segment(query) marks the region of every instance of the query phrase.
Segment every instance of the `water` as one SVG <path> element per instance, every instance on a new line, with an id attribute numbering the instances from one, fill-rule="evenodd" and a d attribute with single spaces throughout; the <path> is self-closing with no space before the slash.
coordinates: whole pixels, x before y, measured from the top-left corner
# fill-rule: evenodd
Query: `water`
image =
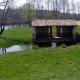
<path id="1" fill-rule="evenodd" d="M 53 47 L 57 46 L 57 43 L 51 43 L 52 48 Z"/>
<path id="2" fill-rule="evenodd" d="M 14 52 L 27 50 L 31 50 L 40 48 L 45 47 L 45 48 L 48 47 L 52 47 L 61 46 L 62 44 L 63 43 L 59 43 L 59 44 L 54 42 L 52 43 L 44 43 L 36 44 L 32 44 L 28 43 L 30 44 L 20 45 L 14 45 L 10 47 L 6 48 L 0 48 L 0 54 L 6 54 L 4 53 Z M 71 44 L 69 43 L 65 44 L 66 46 L 75 45 L 80 45 L 80 42 L 75 43 Z"/>
<path id="3" fill-rule="evenodd" d="M 46 44 L 48 43 L 44 44 L 39 44 L 41 45 L 37 44 L 33 44 L 35 45 L 31 44 L 19 45 L 14 45 L 10 47 L 6 48 L 0 48 L 0 54 L 3 54 L 11 52 L 15 52 L 19 51 L 30 50 L 37 49 L 43 47 L 55 47 L 56 45 L 56 43 L 52 43 Z"/>
<path id="4" fill-rule="evenodd" d="M 30 25 L 25 24 L 23 25 L 11 25 L 5 26 L 5 29 L 9 29 L 20 28 L 24 28 Z"/>
<path id="5" fill-rule="evenodd" d="M 76 45 L 80 45 L 80 42 L 77 42 Z"/>
<path id="6" fill-rule="evenodd" d="M 4 53 L 14 52 L 27 50 L 32 50 L 33 48 L 32 49 L 32 44 L 29 44 L 25 45 L 14 45 L 10 47 L 6 48 L 0 48 L 0 54 L 6 54 Z"/>

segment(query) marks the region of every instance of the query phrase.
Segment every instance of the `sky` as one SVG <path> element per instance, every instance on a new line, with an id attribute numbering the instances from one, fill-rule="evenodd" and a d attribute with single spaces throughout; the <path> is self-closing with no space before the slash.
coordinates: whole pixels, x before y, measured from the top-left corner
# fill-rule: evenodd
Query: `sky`
<path id="1" fill-rule="evenodd" d="M 14 0 L 16 1 L 15 5 L 17 6 L 15 7 L 20 7 L 21 6 L 25 3 L 26 3 L 27 0 Z M 80 1 L 80 0 L 74 0 L 75 2 Z M 1 3 L 3 1 L 1 0 L 0 0 Z M 45 1 L 47 0 L 43 0 L 43 2 Z"/>
<path id="2" fill-rule="evenodd" d="M 26 1 L 27 0 L 17 0 L 17 3 L 20 5 L 24 4 Z M 80 1 L 80 0 L 74 0 L 74 2 Z M 42 0 L 45 1 L 47 0 Z M 70 0 L 70 1 L 71 1 L 72 0 Z"/>
<path id="3" fill-rule="evenodd" d="M 26 1 L 27 0 L 15 0 L 18 2 L 16 4 L 19 6 L 24 4 Z M 74 0 L 74 2 L 80 1 L 80 0 Z M 42 0 L 45 1 L 47 0 Z"/>
<path id="4" fill-rule="evenodd" d="M 26 3 L 26 0 L 16 0 L 16 6 L 21 6 Z"/>
<path id="5" fill-rule="evenodd" d="M 13 0 L 16 1 L 15 4 L 17 6 L 22 6 L 25 2 L 26 4 L 26 0 Z M 1 3 L 3 0 L 0 0 Z"/>
<path id="6" fill-rule="evenodd" d="M 26 0 L 15 0 L 16 2 L 16 6 L 20 6 L 24 4 L 25 2 L 26 4 Z M 80 1 L 80 0 L 74 0 L 75 2 Z M 3 1 L 1 0 L 0 0 L 1 3 Z M 42 0 L 45 1 L 47 0 Z"/>

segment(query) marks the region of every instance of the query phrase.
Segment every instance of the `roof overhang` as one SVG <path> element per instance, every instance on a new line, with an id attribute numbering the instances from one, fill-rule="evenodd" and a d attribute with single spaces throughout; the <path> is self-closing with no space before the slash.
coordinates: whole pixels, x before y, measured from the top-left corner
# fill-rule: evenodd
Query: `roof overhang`
<path id="1" fill-rule="evenodd" d="M 39 20 L 33 20 L 32 22 L 32 26 L 38 26 L 36 27 L 41 26 L 77 26 L 77 24 L 75 20 L 41 20 L 37 19 Z"/>

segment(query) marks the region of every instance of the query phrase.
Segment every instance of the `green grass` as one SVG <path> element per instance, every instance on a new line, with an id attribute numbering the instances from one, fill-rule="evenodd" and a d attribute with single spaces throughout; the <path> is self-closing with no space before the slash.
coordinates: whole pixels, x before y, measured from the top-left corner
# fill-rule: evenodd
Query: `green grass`
<path id="1" fill-rule="evenodd" d="M 0 37 L 1 37 L 0 40 L 0 47 L 6 47 L 16 44 L 23 44 L 25 42 L 31 42 L 32 40 L 32 28 L 30 27 L 26 27 L 28 28 L 19 28 L 7 30 L 5 30 L 1 36 Z"/>
<path id="2" fill-rule="evenodd" d="M 77 32 L 80 36 L 80 26 L 78 26 L 77 28 Z"/>
<path id="3" fill-rule="evenodd" d="M 56 32 L 56 27 L 54 27 L 56 26 L 52 27 L 52 33 L 55 34 Z"/>
<path id="4" fill-rule="evenodd" d="M 0 56 L 0 80 L 80 80 L 80 46 L 71 46 L 69 47 L 62 48 L 62 47 L 47 48 L 43 48 L 30 51 L 19 52 L 11 53 L 3 55 Z"/>

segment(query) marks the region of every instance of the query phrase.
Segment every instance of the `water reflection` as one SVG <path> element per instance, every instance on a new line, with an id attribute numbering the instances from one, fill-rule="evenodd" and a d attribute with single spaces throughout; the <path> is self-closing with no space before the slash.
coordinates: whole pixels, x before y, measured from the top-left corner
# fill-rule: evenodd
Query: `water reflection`
<path id="1" fill-rule="evenodd" d="M 76 45 L 80 45 L 80 42 L 77 42 Z"/>
<path id="2" fill-rule="evenodd" d="M 40 47 L 38 48 L 43 47 L 53 47 L 57 46 L 57 43 L 53 42 L 54 43 L 41 43 L 33 44 L 35 45 L 34 49 L 36 47 Z"/>
<path id="3" fill-rule="evenodd" d="M 14 52 L 27 50 L 32 50 L 32 44 L 28 44 L 26 45 L 15 45 L 11 47 L 5 48 L 1 48 L 0 50 L 0 54 L 6 54 L 4 53 Z"/>
<path id="4" fill-rule="evenodd" d="M 3 48 L 2 51 L 3 54 L 7 53 L 6 52 L 6 48 Z"/>
<path id="5" fill-rule="evenodd" d="M 57 43 L 53 42 L 55 43 L 51 43 L 52 48 L 53 47 L 57 46 Z"/>

